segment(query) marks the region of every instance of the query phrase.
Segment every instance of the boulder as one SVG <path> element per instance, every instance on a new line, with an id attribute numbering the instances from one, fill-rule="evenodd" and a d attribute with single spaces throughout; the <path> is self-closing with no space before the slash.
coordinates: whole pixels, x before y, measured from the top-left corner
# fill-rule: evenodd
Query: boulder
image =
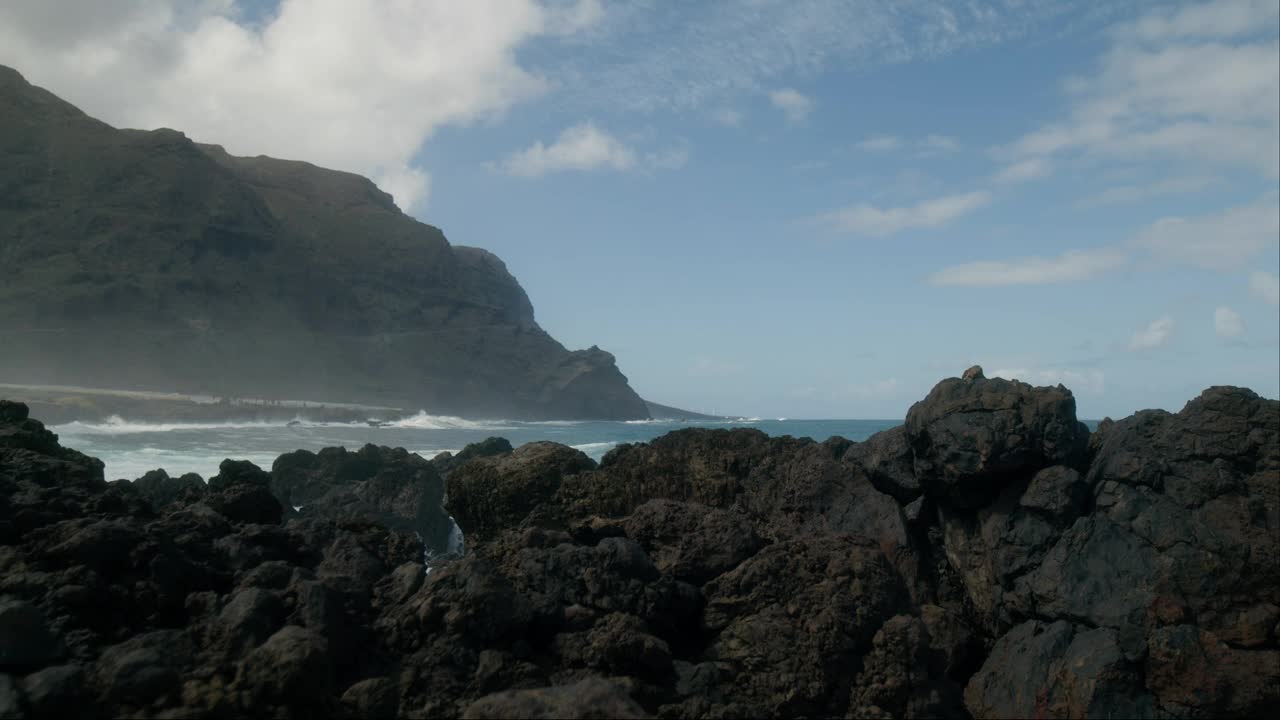
<path id="1" fill-rule="evenodd" d="M 482 441 L 469 444 L 455 455 L 447 451 L 439 454 L 432 458 L 431 462 L 441 477 L 446 478 L 454 470 L 472 459 L 492 457 L 508 454 L 512 452 L 513 448 L 509 441 L 500 437 L 490 437 Z"/>
<path id="2" fill-rule="evenodd" d="M 1062 620 L 1051 623 L 1029 621 L 1018 626 L 998 640 L 981 668 L 970 681 L 965 692 L 966 705 L 975 717 L 1006 718 L 1046 717 L 1050 718 L 1106 717 L 1157 718 L 1157 706 L 1145 688 L 1139 667 L 1125 658 L 1113 630 L 1084 628 Z"/>
<path id="3" fill-rule="evenodd" d="M 86 676 L 82 667 L 78 665 L 69 664 L 48 667 L 24 677 L 21 682 L 21 689 L 31 713 L 36 716 L 54 717 L 71 713 L 84 702 L 86 690 Z M 0 718 L 5 716 L 0 711 Z"/>
<path id="4" fill-rule="evenodd" d="M 947 379 L 936 385 L 925 399 L 910 406 L 905 423 L 906 438 L 913 451 L 916 475 L 924 492 L 958 508 L 976 508 L 992 499 L 1007 483 L 1028 478 L 1040 470 L 1056 464 L 1082 469 L 1086 461 L 1089 430 L 1077 420 L 1074 396 L 1065 387 L 1033 387 L 1022 382 L 976 377 L 969 379 Z"/>
<path id="5" fill-rule="evenodd" d="M 192 502 L 203 498 L 207 491 L 207 486 L 201 477 L 193 473 L 185 474 L 177 478 L 172 478 L 162 469 L 151 471 L 133 481 L 132 485 L 154 510 L 159 511 L 170 503 L 177 501 Z"/>
<path id="6" fill-rule="evenodd" d="M 270 476 L 255 465 L 247 461 L 224 460 L 220 465 L 219 474 L 208 481 L 208 494 L 204 502 L 235 523 L 278 524 L 281 520 L 284 511 L 281 504 L 270 492 Z"/>
<path id="7" fill-rule="evenodd" d="M 595 463 L 582 452 L 554 443 L 540 442 L 526 444 L 510 454 L 476 458 L 453 471 L 447 482 L 447 509 L 469 541 L 478 542 L 490 539 L 503 529 L 519 527 L 534 510 L 555 514 L 552 501 L 566 476 L 595 469 Z"/>
<path id="8" fill-rule="evenodd" d="M 13 677 L 5 673 L 0 673 L 0 720 L 22 720 L 25 716 L 21 693 Z M 1 412 L 5 408 L 0 408 Z"/>
<path id="9" fill-rule="evenodd" d="M 873 542 L 851 535 L 828 535 L 770 545 L 733 570 L 711 581 L 704 589 L 706 600 L 704 631 L 712 637 L 705 657 L 738 670 L 724 681 L 723 693 L 740 706 L 734 713 L 761 716 L 827 716 L 843 712 L 848 699 L 842 692 L 852 678 L 847 674 L 871 648 L 875 633 L 904 603 L 906 592 L 893 568 Z"/>
<path id="10" fill-rule="evenodd" d="M 50 630 L 43 614 L 38 608 L 26 602 L 11 598 L 0 598 L 0 670 L 13 671 L 38 669 L 59 659 L 63 652 L 62 643 Z"/>
<path id="11" fill-rule="evenodd" d="M 570 685 L 499 692 L 478 699 L 466 708 L 461 717 L 473 720 L 484 718 L 498 720 L 529 718 L 585 720 L 591 718 L 637 719 L 651 717 L 617 684 L 598 678 L 589 678 Z"/>
<path id="12" fill-rule="evenodd" d="M 854 443 L 844 455 L 844 462 L 858 465 L 866 474 L 875 488 L 905 505 L 912 502 L 921 496 L 921 485 L 915 474 L 913 450 L 908 440 L 905 426 L 900 426 L 874 434 L 861 443 Z"/>
<path id="13" fill-rule="evenodd" d="M 302 507 L 301 516 L 331 520 L 372 522 L 403 533 L 419 535 L 428 549 L 437 552 L 445 550 L 452 524 L 443 510 L 444 482 L 432 462 L 401 448 L 380 447 L 369 444 L 354 453 L 341 448 L 327 448 L 317 453 L 298 451 L 280 456 L 273 465 L 271 476 L 272 491 L 285 505 Z"/>
<path id="14" fill-rule="evenodd" d="M 640 506 L 622 522 L 620 530 L 628 537 L 640 543 L 653 560 L 656 569 L 677 579 L 700 585 L 732 569 L 755 553 L 764 543 L 743 514 L 704 506 L 696 503 L 683 503 L 666 500 L 652 500 Z"/>

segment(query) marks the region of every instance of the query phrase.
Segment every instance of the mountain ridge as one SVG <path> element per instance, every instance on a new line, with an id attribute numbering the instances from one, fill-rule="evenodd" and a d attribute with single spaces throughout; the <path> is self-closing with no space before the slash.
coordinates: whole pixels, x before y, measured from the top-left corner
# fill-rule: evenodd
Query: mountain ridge
<path id="1" fill-rule="evenodd" d="M 643 419 L 649 411 L 618 369 L 614 356 L 596 347 L 570 352 L 537 325 L 531 301 L 501 260 L 487 250 L 449 243 L 442 231 L 399 212 L 390 196 L 365 177 L 294 160 L 231 156 L 221 146 L 196 143 L 177 130 L 116 130 L 0 65 L 0 265 L 7 268 L 0 290 L 0 335 L 13 339 L 0 354 L 0 377 L 11 383 L 60 384 L 264 397 L 312 397 L 329 401 L 426 407 L 447 414 L 545 419 Z"/>

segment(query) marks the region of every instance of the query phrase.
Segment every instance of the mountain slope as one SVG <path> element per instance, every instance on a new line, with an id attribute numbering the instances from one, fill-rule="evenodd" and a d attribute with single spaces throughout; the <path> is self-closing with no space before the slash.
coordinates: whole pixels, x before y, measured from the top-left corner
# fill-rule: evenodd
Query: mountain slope
<path id="1" fill-rule="evenodd" d="M 24 79 L 15 71 L 0 66 L 0 360 L 0 378 L 8 382 L 56 383 L 411 406 L 455 414 L 533 418 L 644 418 L 649 414 L 608 353 L 595 348 L 571 353 L 536 325 L 530 300 L 499 258 L 484 250 L 450 245 L 439 229 L 407 217 L 367 178 L 292 161 L 230 156 L 218 146 L 196 144 L 174 130 L 114 130 Z"/>

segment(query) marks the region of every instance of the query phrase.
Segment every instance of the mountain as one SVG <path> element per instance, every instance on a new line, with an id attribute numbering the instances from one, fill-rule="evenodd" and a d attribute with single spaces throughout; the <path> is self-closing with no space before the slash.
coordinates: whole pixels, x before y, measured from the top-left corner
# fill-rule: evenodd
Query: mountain
<path id="1" fill-rule="evenodd" d="M 421 408 L 448 414 L 535 419 L 630 419 L 650 417 L 644 401 L 630 388 L 611 354 L 596 347 L 570 352 L 537 325 L 530 299 L 499 258 L 483 249 L 451 245 L 440 230 L 401 213 L 389 197 L 365 177 L 267 157 L 233 157 L 216 145 L 197 144 L 176 130 L 141 131 L 113 129 L 0 65 L 0 381 L 63 384 L 269 398 L 296 398 Z"/>
<path id="2" fill-rule="evenodd" d="M 723 420 L 731 417 L 705 414 L 665 405 L 645 400 L 650 415 L 656 419 L 687 420 Z"/>

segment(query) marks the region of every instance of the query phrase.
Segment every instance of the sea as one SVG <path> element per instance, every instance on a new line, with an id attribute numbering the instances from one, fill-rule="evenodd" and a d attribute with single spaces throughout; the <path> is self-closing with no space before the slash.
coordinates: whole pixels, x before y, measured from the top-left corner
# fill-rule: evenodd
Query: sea
<path id="1" fill-rule="evenodd" d="M 134 422 L 117 416 L 96 423 L 74 422 L 51 427 L 63 445 L 103 460 L 106 479 L 135 479 L 152 470 L 163 469 L 172 476 L 193 472 L 206 479 L 217 474 L 222 459 L 248 460 L 269 471 L 278 455 L 301 449 L 314 451 L 337 445 L 354 450 L 368 443 L 403 448 L 429 459 L 444 451 L 457 452 L 468 444 L 496 436 L 506 438 L 514 447 L 532 441 L 552 441 L 571 446 L 598 461 L 608 450 L 621 443 L 645 442 L 674 430 L 692 427 L 723 428 L 755 428 L 771 436 L 807 437 L 820 441 L 835 435 L 860 442 L 875 433 L 901 424 L 902 420 L 799 420 L 783 418 L 745 418 L 718 420 L 568 421 L 526 422 L 498 420 L 474 420 L 421 413 L 396 421 L 384 423 L 318 423 L 299 418 L 289 422 L 159 423 Z"/>

